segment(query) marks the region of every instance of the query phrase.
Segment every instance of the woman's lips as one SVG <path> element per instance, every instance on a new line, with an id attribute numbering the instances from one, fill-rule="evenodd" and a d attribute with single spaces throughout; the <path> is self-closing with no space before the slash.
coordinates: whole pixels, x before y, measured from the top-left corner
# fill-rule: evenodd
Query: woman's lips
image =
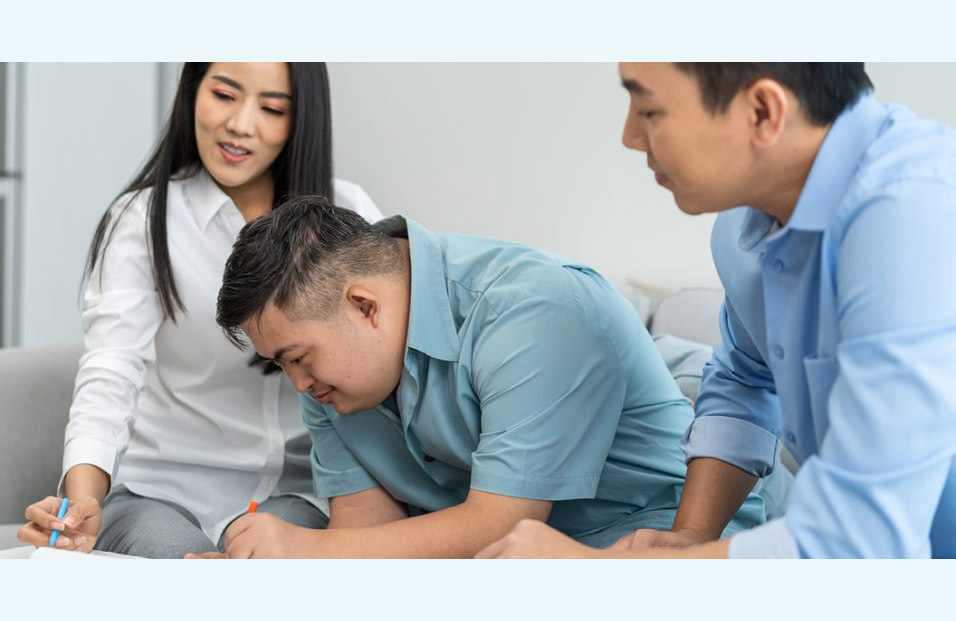
<path id="1" fill-rule="evenodd" d="M 228 145 L 231 149 L 230 151 L 224 143 L 218 143 L 218 147 L 221 154 L 226 161 L 233 164 L 237 164 L 243 162 L 251 156 L 251 152 L 233 145 Z"/>

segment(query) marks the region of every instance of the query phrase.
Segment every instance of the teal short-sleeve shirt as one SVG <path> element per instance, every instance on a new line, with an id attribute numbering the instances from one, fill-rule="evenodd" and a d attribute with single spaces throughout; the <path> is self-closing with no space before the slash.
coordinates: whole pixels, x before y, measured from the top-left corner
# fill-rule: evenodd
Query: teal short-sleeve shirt
<path id="1" fill-rule="evenodd" d="M 470 489 L 517 497 L 555 501 L 548 523 L 571 536 L 593 532 L 636 511 L 677 507 L 685 473 L 684 457 L 677 443 L 694 416 L 689 403 L 681 394 L 634 309 L 594 270 L 521 245 L 471 236 L 433 234 L 411 220 L 393 218 L 379 224 L 391 234 L 408 238 L 411 258 L 411 301 L 406 353 L 400 384 L 391 398 L 374 409 L 343 416 L 303 394 L 304 418 L 315 442 L 312 457 L 316 494 L 332 498 L 381 485 L 395 498 L 416 510 L 435 511 L 463 502 Z"/>

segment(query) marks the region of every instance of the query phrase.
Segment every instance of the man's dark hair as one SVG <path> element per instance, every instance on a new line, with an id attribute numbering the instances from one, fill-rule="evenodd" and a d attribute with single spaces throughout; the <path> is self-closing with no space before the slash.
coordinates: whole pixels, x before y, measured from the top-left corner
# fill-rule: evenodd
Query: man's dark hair
<path id="1" fill-rule="evenodd" d="M 840 113 L 855 101 L 862 92 L 874 88 L 864 69 L 864 63 L 704 63 L 674 63 L 679 69 L 695 77 L 698 82 L 704 107 L 712 114 L 725 113 L 736 94 L 764 77 L 775 80 L 795 94 L 810 123 L 823 126 L 833 123 Z"/>
<path id="2" fill-rule="evenodd" d="M 218 297 L 216 320 L 232 343 L 244 349 L 241 325 L 249 319 L 258 320 L 269 305 L 273 304 L 293 320 L 333 318 L 340 311 L 345 284 L 352 277 L 405 273 L 406 268 L 401 249 L 397 242 L 352 211 L 334 206 L 322 196 L 306 195 L 290 199 L 269 213 L 244 226 L 226 263 L 222 285 Z"/>

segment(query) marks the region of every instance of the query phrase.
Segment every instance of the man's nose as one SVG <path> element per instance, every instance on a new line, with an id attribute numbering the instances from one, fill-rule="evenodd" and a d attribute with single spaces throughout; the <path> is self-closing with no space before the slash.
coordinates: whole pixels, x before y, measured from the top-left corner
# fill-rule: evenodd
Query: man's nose
<path id="1" fill-rule="evenodd" d="M 314 381 L 309 373 L 300 368 L 289 366 L 287 372 L 288 375 L 296 391 L 300 393 L 305 393 L 309 391 Z"/>
<path id="2" fill-rule="evenodd" d="M 622 136 L 622 142 L 625 147 L 639 151 L 646 152 L 648 149 L 644 124 L 634 110 L 633 105 L 629 105 L 628 112 Z"/>

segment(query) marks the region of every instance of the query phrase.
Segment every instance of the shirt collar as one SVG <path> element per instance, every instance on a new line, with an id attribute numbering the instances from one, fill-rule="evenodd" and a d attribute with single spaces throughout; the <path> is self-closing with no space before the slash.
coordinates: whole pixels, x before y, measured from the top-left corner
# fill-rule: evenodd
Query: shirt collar
<path id="1" fill-rule="evenodd" d="M 858 168 L 859 161 L 877 136 L 887 116 L 886 108 L 874 97 L 868 93 L 864 93 L 838 117 L 828 132 L 816 156 L 793 213 L 784 230 L 822 231 L 826 228 L 833 213 L 840 204 Z M 770 231 L 774 220 L 772 216 L 754 208 L 748 208 L 740 238 L 740 246 L 746 250 L 754 248 Z"/>
<path id="2" fill-rule="evenodd" d="M 231 200 L 208 174 L 204 167 L 200 167 L 196 173 L 186 178 L 184 182 L 184 194 L 187 202 L 192 210 L 197 226 L 204 232 L 209 223 L 218 212 L 227 205 L 233 205 Z"/>
<path id="3" fill-rule="evenodd" d="M 460 351 L 460 342 L 449 299 L 445 274 L 445 258 L 440 238 L 413 220 L 399 216 L 394 216 L 378 222 L 375 227 L 394 237 L 407 237 L 409 243 L 411 270 L 411 293 L 408 326 L 407 347 L 419 351 L 432 358 L 448 361 L 457 361 Z"/>
<path id="4" fill-rule="evenodd" d="M 869 93 L 864 93 L 853 105 L 839 116 L 827 134 L 819 150 L 793 213 L 787 225 L 788 228 L 810 231 L 821 231 L 827 226 L 833 213 L 840 204 L 857 170 L 863 155 L 876 138 L 887 116 L 886 108 Z"/>

